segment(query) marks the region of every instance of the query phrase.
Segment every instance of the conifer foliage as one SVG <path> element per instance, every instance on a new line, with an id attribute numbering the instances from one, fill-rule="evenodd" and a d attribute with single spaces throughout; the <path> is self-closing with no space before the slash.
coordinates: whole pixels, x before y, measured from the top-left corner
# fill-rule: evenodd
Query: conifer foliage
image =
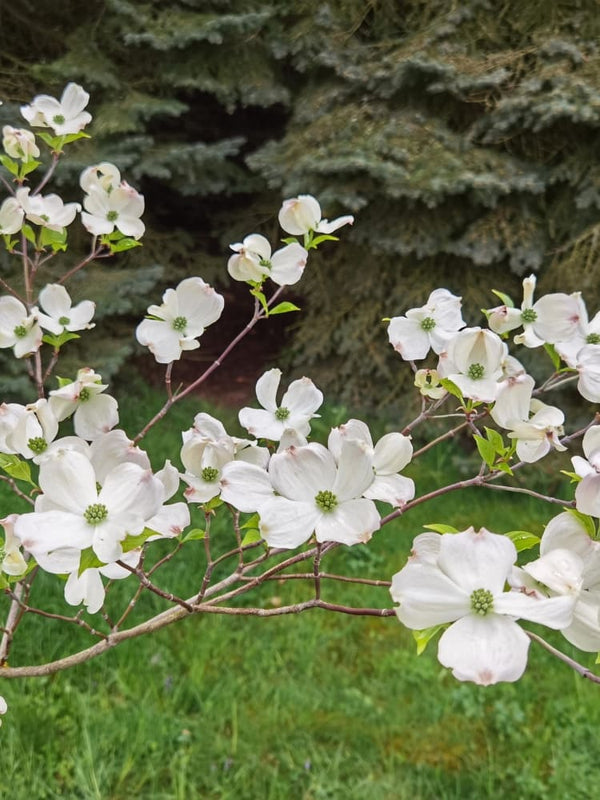
<path id="1" fill-rule="evenodd" d="M 489 290 L 513 275 L 515 300 L 524 274 L 539 272 L 544 290 L 595 287 L 600 236 L 600 173 L 597 130 L 600 125 L 600 17 L 595 0 L 536 0 L 532 2 L 477 0 L 448 4 L 424 0 L 173 0 L 117 0 L 65 1 L 59 9 L 25 0 L 2 8 L 0 89 L 5 101 L 22 102 L 38 91 L 51 91 L 74 79 L 93 96 L 94 138 L 80 147 L 81 164 L 108 159 L 127 171 L 147 197 L 148 244 L 128 262 L 149 288 L 193 274 L 224 281 L 228 245 L 251 230 L 269 235 L 277 225 L 268 212 L 281 198 L 309 192 L 318 198 L 326 217 L 353 212 L 357 221 L 334 257 L 315 258 L 301 285 L 303 313 L 293 334 L 290 358 L 326 390 L 354 403 L 377 391 L 382 406 L 398 398 L 397 364 L 380 319 L 423 304 L 431 287 L 439 285 L 489 306 Z M 134 301 L 114 314 L 139 312 Z M 72 161 L 73 180 L 81 165 Z"/>

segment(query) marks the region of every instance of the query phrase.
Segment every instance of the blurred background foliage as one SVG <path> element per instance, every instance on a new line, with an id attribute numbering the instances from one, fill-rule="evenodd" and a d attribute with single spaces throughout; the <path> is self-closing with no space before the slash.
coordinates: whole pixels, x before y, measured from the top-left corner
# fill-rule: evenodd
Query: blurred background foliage
<path id="1" fill-rule="evenodd" d="M 97 289 L 111 302 L 104 311 L 111 325 L 94 343 L 94 367 L 112 373 L 135 349 L 130 327 L 167 285 L 195 273 L 225 289 L 228 245 L 258 231 L 275 240 L 280 235 L 275 214 L 282 198 L 308 192 L 319 198 L 326 218 L 353 212 L 357 220 L 338 246 L 326 246 L 311 261 L 300 288 L 303 312 L 292 320 L 283 355 L 296 372 L 309 374 L 332 399 L 361 407 L 376 402 L 381 410 L 393 408 L 402 394 L 401 363 L 388 344 L 383 319 L 424 303 L 430 290 L 441 284 L 464 297 L 469 325 L 481 322 L 472 310 L 495 304 L 490 288 L 508 290 L 518 302 L 523 275 L 538 272 L 541 292 L 583 290 L 592 315 L 599 296 L 597 258 L 600 243 L 600 56 L 598 50 L 600 19 L 596 0 L 468 0 L 441 4 L 430 0 L 162 0 L 64 0 L 60 7 L 23 0 L 0 9 L 0 94 L 4 100 L 1 121 L 15 124 L 15 109 L 38 93 L 59 95 L 67 81 L 77 81 L 91 93 L 92 140 L 75 145 L 65 173 L 68 199 L 79 198 L 75 179 L 83 166 L 101 160 L 112 160 L 146 197 L 148 234 L 143 247 L 113 265 L 105 262 L 85 273 L 85 294 Z M 230 300 L 244 296 L 237 288 L 229 288 Z"/>

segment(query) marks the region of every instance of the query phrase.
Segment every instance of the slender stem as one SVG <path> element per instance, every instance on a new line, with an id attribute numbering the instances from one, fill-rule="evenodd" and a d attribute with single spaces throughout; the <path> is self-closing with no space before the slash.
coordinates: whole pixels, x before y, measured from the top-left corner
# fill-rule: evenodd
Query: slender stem
<path id="1" fill-rule="evenodd" d="M 538 635 L 529 631 L 524 631 L 529 638 L 539 644 L 550 653 L 577 672 L 582 677 L 596 683 L 600 683 L 600 677 L 587 668 L 554 647 Z"/>
<path id="2" fill-rule="evenodd" d="M 153 426 L 163 418 L 174 404 L 195 390 L 221 365 L 223 361 L 243 338 L 249 333 L 259 320 L 265 318 L 266 314 L 259 301 L 255 298 L 255 307 L 253 315 L 249 322 L 205 371 L 194 381 L 184 389 L 168 398 L 164 405 L 136 436 L 133 440 L 134 445 L 138 444 Z M 279 296 L 285 287 L 281 286 L 273 295 L 267 303 L 269 307 Z"/>

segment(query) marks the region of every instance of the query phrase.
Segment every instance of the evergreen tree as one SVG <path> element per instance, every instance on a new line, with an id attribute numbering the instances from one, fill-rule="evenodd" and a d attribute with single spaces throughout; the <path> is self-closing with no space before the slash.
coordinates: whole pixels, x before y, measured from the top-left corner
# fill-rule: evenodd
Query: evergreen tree
<path id="1" fill-rule="evenodd" d="M 522 276 L 538 271 L 542 291 L 584 289 L 591 304 L 598 301 L 596 262 L 599 238 L 600 175 L 597 136 L 600 119 L 599 17 L 595 0 L 538 0 L 531 2 L 472 0 L 453 5 L 425 0 L 300 0 L 178 0 L 174 2 L 115 0 L 63 3 L 60 15 L 26 0 L 3 11 L 1 88 L 8 99 L 25 101 L 36 91 L 59 91 L 67 80 L 77 80 L 91 92 L 95 139 L 78 149 L 73 178 L 84 163 L 102 159 L 113 160 L 146 195 L 151 232 L 144 249 L 130 258 L 155 270 L 146 281 L 156 294 L 168 283 L 192 273 L 223 282 L 227 245 L 253 231 L 278 235 L 274 211 L 283 197 L 309 192 L 318 197 L 326 216 L 355 212 L 356 222 L 334 254 L 313 259 L 301 285 L 304 313 L 296 320 L 289 356 L 296 367 L 338 398 L 355 403 L 377 396 L 380 407 L 392 405 L 401 395 L 398 358 L 390 349 L 381 319 L 423 303 L 430 289 L 441 284 L 484 307 L 495 304 L 490 288 L 508 286 L 518 301 Z"/>

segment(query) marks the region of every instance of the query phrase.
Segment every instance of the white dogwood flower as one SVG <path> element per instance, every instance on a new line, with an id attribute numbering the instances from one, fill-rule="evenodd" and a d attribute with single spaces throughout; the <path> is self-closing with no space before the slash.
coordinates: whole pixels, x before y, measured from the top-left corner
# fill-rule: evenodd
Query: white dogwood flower
<path id="1" fill-rule="evenodd" d="M 163 302 L 161 306 L 153 305 L 147 309 L 151 318 L 143 320 L 136 329 L 136 337 L 139 343 L 149 348 L 158 363 L 169 363 L 180 358 L 183 351 L 197 349 L 200 345 L 196 338 L 201 336 L 207 326 L 218 320 L 221 315 L 224 305 L 224 298 L 199 277 L 185 279 L 174 289 L 167 289 L 163 295 Z"/>
<path id="2" fill-rule="evenodd" d="M 515 337 L 514 342 L 530 348 L 535 348 L 547 343 L 567 341 L 574 336 L 579 326 L 581 309 L 579 292 L 569 295 L 562 293 L 554 293 L 543 296 L 534 303 L 533 298 L 536 282 L 535 276 L 531 275 L 523 280 L 523 299 L 520 310 L 504 305 L 488 311 L 488 323 L 490 328 L 497 333 L 502 334 L 523 326 L 523 333 Z"/>
<path id="3" fill-rule="evenodd" d="M 81 205 L 75 202 L 65 203 L 57 194 L 41 195 L 30 195 L 30 187 L 22 187 L 16 190 L 16 198 L 23 210 L 27 219 L 35 224 L 59 232 L 72 223 L 77 212 L 81 210 Z"/>
<path id="4" fill-rule="evenodd" d="M 47 316 L 56 323 L 59 331 L 65 330 L 71 332 L 93 328 L 94 324 L 90 322 L 95 312 L 96 304 L 92 301 L 84 300 L 74 306 L 70 297 L 65 287 L 59 284 L 48 284 L 41 291 L 39 295 L 39 304 Z"/>
<path id="5" fill-rule="evenodd" d="M 264 373 L 258 380 L 256 386 L 256 396 L 263 409 L 243 408 L 239 413 L 239 423 L 255 437 L 278 441 L 286 430 L 294 430 L 304 437 L 310 433 L 310 420 L 317 416 L 316 412 L 323 402 L 323 394 L 310 379 L 304 377 L 291 383 L 278 406 L 276 395 L 282 375 L 281 370 L 274 368 Z"/>
<path id="6" fill-rule="evenodd" d="M 61 136 L 80 132 L 92 119 L 91 114 L 84 110 L 89 100 L 89 94 L 79 85 L 71 82 L 65 88 L 60 100 L 47 95 L 39 95 L 34 98 L 31 104 L 21 107 L 21 113 L 30 125 L 40 127 L 51 127 L 57 136 Z"/>
<path id="7" fill-rule="evenodd" d="M 87 231 L 96 236 L 112 233 L 116 228 L 123 234 L 137 240 L 143 236 L 146 227 L 140 218 L 144 211 L 144 197 L 126 182 L 122 181 L 117 187 L 112 185 L 112 176 L 108 173 L 109 183 L 100 179 L 95 183 L 88 180 L 89 188 L 83 202 L 85 210 L 81 215 L 82 222 Z M 110 191 L 106 190 L 105 186 L 109 187 Z"/>
<path id="8" fill-rule="evenodd" d="M 318 542 L 333 541 L 349 545 L 367 542 L 380 525 L 380 518 L 373 501 L 362 496 L 373 481 L 372 456 L 369 448 L 363 442 L 349 440 L 344 442 L 337 462 L 332 453 L 322 445 L 314 443 L 299 447 L 291 447 L 272 455 L 267 472 L 252 464 L 241 462 L 230 462 L 224 466 L 221 484 L 221 498 L 242 511 L 258 511 L 260 518 L 259 527 L 261 535 L 272 548 L 295 548 L 307 541 L 314 532 Z"/>
<path id="9" fill-rule="evenodd" d="M 234 253 L 228 260 L 227 268 L 229 273 L 235 280 L 244 281 L 251 281 L 261 283 L 266 276 L 279 285 L 292 285 L 298 282 L 302 276 L 308 255 L 307 251 L 297 243 L 289 244 L 272 254 L 270 244 L 266 238 L 259 234 L 251 234 L 245 238 L 243 242 L 230 245 Z"/>
<path id="10" fill-rule="evenodd" d="M 2 129 L 2 144 L 5 151 L 10 157 L 26 161 L 39 157 L 40 151 L 35 142 L 35 136 L 31 131 L 6 125 Z"/>
<path id="11" fill-rule="evenodd" d="M 530 401 L 530 408 L 533 413 L 529 420 L 512 420 L 506 425 L 510 430 L 507 437 L 517 440 L 516 449 L 517 456 L 526 463 L 532 463 L 544 457 L 552 448 L 558 451 L 564 451 L 568 448 L 560 443 L 559 437 L 564 435 L 564 413 L 558 408 L 547 405 L 536 399 Z"/>
<path id="12" fill-rule="evenodd" d="M 33 309 L 29 313 L 24 304 L 14 297 L 9 295 L 0 297 L 0 348 L 12 347 L 16 357 L 21 358 L 37 351 L 42 343 L 42 331 L 38 319 L 37 309 Z"/>
<path id="13" fill-rule="evenodd" d="M 76 380 L 70 383 L 50 392 L 49 402 L 51 408 L 59 422 L 72 415 L 76 435 L 86 440 L 91 441 L 114 428 L 119 420 L 117 401 L 112 397 L 103 393 L 109 385 L 101 383 L 101 376 L 89 368 L 83 368 L 78 371 Z"/>
<path id="14" fill-rule="evenodd" d="M 355 218 L 350 215 L 340 217 L 330 222 L 322 219 L 321 208 L 317 200 L 312 195 L 301 195 L 284 201 L 278 215 L 279 222 L 284 231 L 293 235 L 303 235 L 311 231 L 326 234 L 330 234 L 346 224 L 353 224 Z"/>
<path id="15" fill-rule="evenodd" d="M 506 346 L 496 334 L 486 329 L 475 327 L 462 329 L 448 341 L 446 352 L 441 354 L 438 371 L 441 376 L 449 379 L 458 386 L 465 397 L 484 402 L 494 402 L 498 392 L 498 382 L 503 373 L 502 366 L 507 350 Z"/>
<path id="16" fill-rule="evenodd" d="M 355 439 L 364 442 L 372 453 L 373 480 L 363 493 L 364 497 L 389 503 L 396 508 L 402 506 L 415 496 L 414 480 L 398 474 L 411 461 L 413 450 L 410 438 L 397 432 L 387 433 L 374 445 L 368 426 L 360 420 L 352 419 L 346 423 L 332 430 L 328 439 L 328 448 L 338 460 L 345 440 Z"/>
<path id="17" fill-rule="evenodd" d="M 87 457 L 74 450 L 57 450 L 53 456 L 41 462 L 39 474 L 39 484 L 43 493 L 37 497 L 34 512 L 20 515 L 15 524 L 15 533 L 26 549 L 36 557 L 64 548 L 86 549 L 91 546 L 98 558 L 107 564 L 117 561 L 123 554 L 121 543 L 127 535 L 136 536 L 142 533 L 147 523 L 160 509 L 164 492 L 161 482 L 151 472 L 131 463 L 124 463 L 113 469 L 106 477 L 100 490 L 94 469 Z"/>
<path id="18" fill-rule="evenodd" d="M 421 537 L 416 538 L 413 545 L 413 555 L 404 568 L 392 577 L 391 596 L 400 605 L 396 609 L 397 616 L 408 628 L 418 630 L 451 623 L 441 636 L 438 647 L 438 658 L 443 665 L 451 669 L 456 678 L 484 685 L 518 680 L 526 668 L 529 638 L 515 621 L 520 618 L 541 623 L 551 628 L 564 628 L 571 623 L 574 598 L 565 596 L 548 598 L 503 590 L 517 557 L 516 549 L 510 539 L 483 529 L 477 532 L 470 528 L 455 534 L 425 534 L 421 548 Z"/>
<path id="19" fill-rule="evenodd" d="M 453 295 L 448 289 L 440 288 L 431 293 L 426 304 L 419 308 L 409 309 L 404 316 L 392 317 L 388 327 L 388 337 L 391 344 L 404 360 L 417 360 L 425 358 L 431 348 L 437 354 L 441 353 L 446 347 L 449 340 L 456 332 L 465 326 L 461 313 L 461 298 Z"/>

